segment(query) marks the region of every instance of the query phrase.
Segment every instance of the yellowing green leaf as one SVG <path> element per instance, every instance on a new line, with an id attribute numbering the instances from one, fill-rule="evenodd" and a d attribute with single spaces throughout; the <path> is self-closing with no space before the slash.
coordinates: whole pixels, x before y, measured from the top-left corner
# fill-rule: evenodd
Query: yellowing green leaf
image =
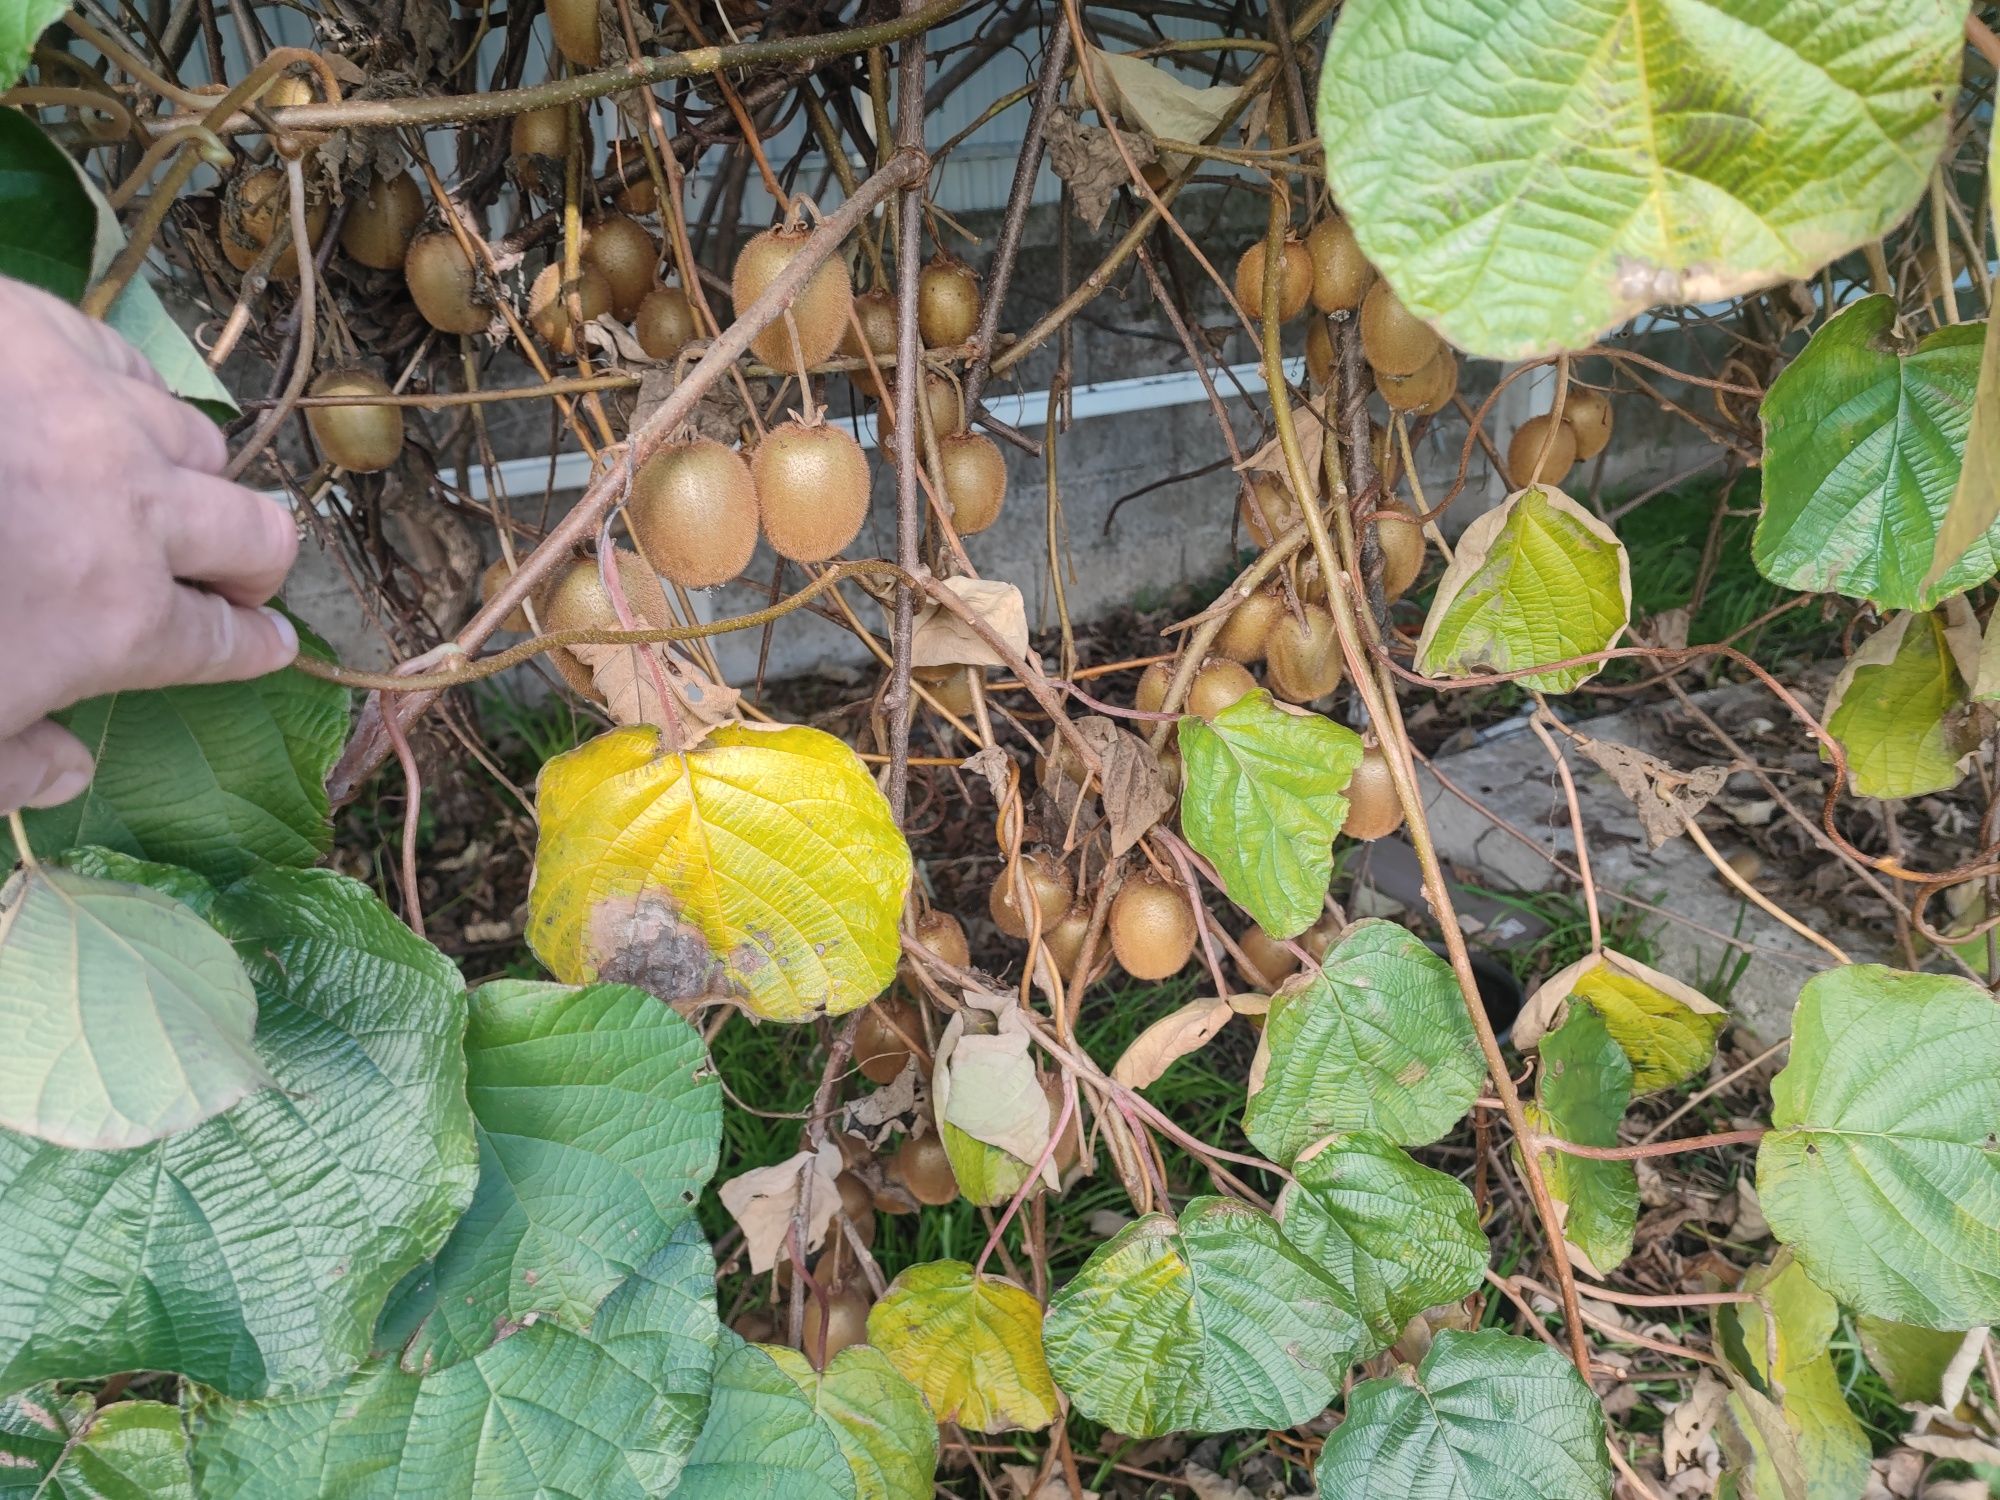
<path id="1" fill-rule="evenodd" d="M 971 1203 L 992 1207 L 1009 1202 L 1045 1155 L 1052 1123 L 1048 1103 L 1029 1051 L 1030 1035 L 1017 1010 L 1009 1009 L 999 1018 L 997 1034 L 968 1026 L 968 1018 L 982 1014 L 968 1009 L 953 1017 L 938 1042 L 931 1098 L 941 1137 L 962 1193 Z M 1045 1184 L 1053 1190 L 1060 1184 L 1052 1163 L 1044 1168 Z"/>
<path id="2" fill-rule="evenodd" d="M 1958 90 L 1963 10 L 1934 0 L 1802 0 L 1782 5 L 1576 0 L 1352 0 L 1340 9 L 1321 74 L 1318 115 L 1331 189 L 1366 252 L 1411 308 L 1464 350 L 1508 360 L 1581 345 L 1654 303 L 1711 301 L 1800 276 L 1897 226 L 1917 201 L 1945 139 L 1948 105 Z"/>
<path id="3" fill-rule="evenodd" d="M 1262 690 L 1247 694 L 1210 720 L 1187 715 L 1177 725 L 1183 767 L 1182 826 L 1190 844 L 1214 865 L 1228 895 L 1274 937 L 1294 937 L 1319 918 L 1333 869 L 1332 842 L 1345 820 L 1348 804 L 1342 793 L 1361 758 L 1362 744 L 1353 732 L 1320 715 L 1283 710 Z"/>
<path id="4" fill-rule="evenodd" d="M 1937 1404 L 1942 1400 L 1944 1373 L 1966 1338 L 1962 1332 L 1924 1329 L 1865 1314 L 1855 1318 L 1855 1331 L 1868 1362 L 1882 1377 L 1896 1402 Z"/>
<path id="5" fill-rule="evenodd" d="M 1537 1101 L 1527 1109 L 1532 1127 L 1578 1145 L 1608 1146 L 1617 1144 L 1617 1129 L 1631 1098 L 1633 1070 L 1627 1057 L 1593 1007 L 1573 1007 L 1564 1025 L 1541 1039 Z M 1563 1213 L 1565 1239 L 1572 1259 L 1593 1277 L 1608 1274 L 1630 1254 L 1638 1204 L 1636 1173 L 1630 1162 L 1591 1159 L 1547 1149 L 1540 1158 L 1549 1190 Z"/>
<path id="6" fill-rule="evenodd" d="M 50 867 L 23 868 L 0 892 L 0 1126 L 67 1148 L 120 1151 L 154 1142 L 219 1114 L 271 1080 L 251 1044 L 258 1008 L 249 977 L 231 944 L 187 907 L 155 890 Z"/>
<path id="7" fill-rule="evenodd" d="M 1975 398 L 1957 486 L 1939 530 L 1925 584 L 1929 589 L 1954 570 L 1968 551 L 1978 546 L 2000 521 L 2000 319 L 1986 320 Z M 2000 133 L 1989 132 L 1988 181 L 2000 180 Z M 2000 200 L 1989 194 L 1989 203 L 2000 226 Z"/>
<path id="8" fill-rule="evenodd" d="M 1953 977 L 1907 973 L 1873 965 L 1851 965 L 1817 974 L 1803 986 L 1793 1020 L 1793 1043 L 1788 1064 L 1772 1082 L 1772 1127 L 1759 1146 L 1756 1184 L 1773 1235 L 1791 1246 L 1811 1280 L 1854 1311 L 1933 1329 L 1961 1329 L 2000 1322 L 2000 1008 L 1981 986 Z"/>
<path id="9" fill-rule="evenodd" d="M 1957 485 L 1979 376 L 1983 330 L 1979 325 L 1947 325 L 1911 342 L 1901 338 L 1894 299 L 1881 294 L 1861 299 L 1827 321 L 1773 383 L 1760 408 L 1765 438 L 1764 510 L 1753 540 L 1754 561 L 1767 578 L 1785 587 L 1870 600 L 1886 609 L 1926 609 L 1989 578 L 2000 565 L 2000 522 L 1971 538 L 1951 567 L 1929 583 L 1939 533 Z"/>
<path id="10" fill-rule="evenodd" d="M 1830 690 L 1823 718 L 1847 757 L 1851 790 L 1864 797 L 1901 798 L 1950 789 L 1962 778 L 1961 762 L 1981 741 L 1969 704 L 1968 679 L 1977 672 L 1978 625 L 1962 601 L 1955 600 L 1945 609 L 1921 615 L 1900 612 L 1850 657 Z"/>
<path id="11" fill-rule="evenodd" d="M 1428 676 L 1449 678 L 1527 669 L 1605 650 L 1614 645 L 1629 621 L 1632 594 L 1627 552 L 1609 527 L 1557 487 L 1539 486 L 1520 491 L 1470 524 L 1439 584 L 1417 648 L 1416 667 Z M 1600 664 L 1583 664 L 1523 677 L 1522 685 L 1551 693 L 1571 692 L 1602 670 Z"/>
<path id="12" fill-rule="evenodd" d="M 803 1354 L 790 1348 L 759 1346 L 796 1385 L 831 1431 L 855 1476 L 856 1500 L 929 1500 L 938 1453 L 938 1426 L 917 1389 L 897 1371 L 881 1351 L 864 1343 L 839 1351 L 822 1371 L 815 1371 Z"/>
<path id="13" fill-rule="evenodd" d="M 1045 1328 L 1050 1366 L 1079 1413 L 1131 1437 L 1293 1425 L 1324 1410 L 1368 1336 L 1346 1287 L 1288 1240 L 1272 1218 L 1237 1200 L 1207 1197 L 1190 1200 L 1177 1219 L 1155 1212 L 1127 1226 L 1094 1252 L 1081 1271 L 1051 1297 Z"/>
<path id="14" fill-rule="evenodd" d="M 1726 1018 L 1720 1007 L 1693 989 L 1623 954 L 1607 949 L 1581 959 L 1552 976 L 1532 994 L 1515 1025 L 1514 1040 L 1521 1048 L 1531 1048 L 1572 1009 L 1568 1002 L 1579 998 L 1596 1011 L 1632 1065 L 1634 1092 L 1644 1094 L 1685 1082 L 1707 1068 Z"/>
<path id="15" fill-rule="evenodd" d="M 1274 1160 L 1288 1163 L 1309 1145 L 1334 1132 L 1373 1131 L 1403 1145 L 1426 1144 L 1444 1135 L 1469 1110 L 1485 1079 L 1485 1065 L 1457 983 L 1449 967 L 1406 929 L 1384 920 L 1358 921 L 1316 972 L 1294 978 L 1273 996 L 1263 1035 L 1269 1063 L 1247 1103 L 1243 1126 L 1250 1139 Z"/>
<path id="16" fill-rule="evenodd" d="M 779 1500 L 860 1500 L 858 1476 L 834 1427 L 811 1398 L 777 1362 L 776 1351 L 740 1340 L 733 1332 L 721 1328 L 705 1420 L 678 1484 L 646 1491 L 649 1498 L 669 1491 L 675 1500 Z M 604 1492 L 592 1490 L 590 1500 L 599 1500 Z"/>
<path id="17" fill-rule="evenodd" d="M 1055 1391 L 1043 1347 L 1042 1308 L 1030 1294 L 1007 1279 L 989 1274 L 976 1275 L 969 1263 L 938 1260 L 908 1268 L 898 1275 L 868 1314 L 868 1339 L 924 1396 L 938 1422 L 954 1422 L 970 1431 L 1040 1430 L 1056 1416 Z"/>
<path id="18" fill-rule="evenodd" d="M 1730 1304 L 1718 1310 L 1720 1344 L 1733 1363 L 1776 1402 L 1792 1434 L 1810 1495 L 1858 1495 L 1867 1485 L 1871 1452 L 1867 1434 L 1846 1403 L 1828 1346 L 1840 1319 L 1835 1300 L 1810 1281 L 1788 1251 L 1782 1251 L 1771 1265 L 1754 1268 L 1744 1279 L 1740 1289 L 1764 1296 L 1772 1313 L 1768 1324 L 1763 1303 Z"/>
<path id="19" fill-rule="evenodd" d="M 892 980 L 899 951 L 897 922 L 911 875 L 910 853 L 875 783 L 851 749 L 826 733 L 797 726 L 770 731 L 725 724 L 691 752 L 669 752 L 651 727 L 635 726 L 608 733 L 546 763 L 538 784 L 539 842 L 527 933 L 538 956 L 565 983 L 629 982 L 665 999 L 736 999 L 761 1018 L 793 1022 L 851 1011 L 875 997 Z"/>

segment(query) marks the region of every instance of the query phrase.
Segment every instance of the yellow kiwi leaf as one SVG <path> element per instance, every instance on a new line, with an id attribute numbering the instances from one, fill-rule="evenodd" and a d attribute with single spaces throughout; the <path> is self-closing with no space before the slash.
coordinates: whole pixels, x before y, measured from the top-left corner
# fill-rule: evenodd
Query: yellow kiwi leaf
<path id="1" fill-rule="evenodd" d="M 897 1276 L 868 1315 L 868 1341 L 922 1392 L 938 1422 L 954 1422 L 969 1431 L 995 1433 L 1011 1429 L 1040 1430 L 1056 1416 L 1055 1390 L 1042 1345 L 1042 1308 L 1028 1292 L 1004 1277 L 977 1273 L 963 1261 L 937 1261 L 910 1267 Z"/>
<path id="2" fill-rule="evenodd" d="M 852 750 L 829 734 L 799 726 L 767 729 L 721 725 L 696 750 L 668 752 L 656 727 L 641 725 L 614 730 L 546 763 L 537 784 L 539 836 L 527 934 L 538 957 L 565 983 L 630 982 L 666 1000 L 705 998 L 736 1001 L 761 1018 L 791 1022 L 852 1011 L 878 995 L 893 978 L 900 950 L 896 924 L 911 877 L 911 855 L 876 784 Z"/>
<path id="3" fill-rule="evenodd" d="M 1545 1033 L 1560 1025 L 1574 1000 L 1582 1000 L 1598 1013 L 1632 1065 L 1634 1094 L 1646 1094 L 1687 1081 L 1707 1067 L 1727 1017 L 1720 1007 L 1696 990 L 1615 950 L 1605 949 L 1577 961 L 1551 977 L 1531 995 L 1515 1025 L 1514 1040 L 1522 1048 L 1535 1047 Z"/>

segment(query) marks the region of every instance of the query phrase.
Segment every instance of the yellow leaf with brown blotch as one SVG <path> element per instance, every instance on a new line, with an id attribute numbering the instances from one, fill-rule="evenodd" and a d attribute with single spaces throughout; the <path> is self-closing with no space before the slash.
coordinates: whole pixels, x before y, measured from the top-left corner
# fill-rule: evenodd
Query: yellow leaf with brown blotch
<path id="1" fill-rule="evenodd" d="M 901 1374 L 919 1388 L 939 1422 L 954 1422 L 968 1431 L 995 1433 L 1012 1429 L 1039 1430 L 1055 1419 L 1056 1393 L 1043 1348 L 1041 1307 L 1029 1293 L 1005 1277 L 977 1273 L 963 1261 L 939 1261 L 912 1266 L 898 1275 L 868 1315 L 868 1342 L 882 1351 Z"/>
<path id="2" fill-rule="evenodd" d="M 611 980 L 635 984 L 666 1000 L 709 998 L 738 1002 L 760 1018 L 791 1022 L 852 1011 L 878 995 L 893 978 L 900 948 L 896 924 L 911 877 L 911 855 L 874 780 L 848 745 L 816 729 L 732 724 L 717 727 L 697 749 L 669 752 L 651 725 L 616 729 L 546 763 L 537 782 L 538 844 L 527 934 L 538 957 L 565 983 Z"/>

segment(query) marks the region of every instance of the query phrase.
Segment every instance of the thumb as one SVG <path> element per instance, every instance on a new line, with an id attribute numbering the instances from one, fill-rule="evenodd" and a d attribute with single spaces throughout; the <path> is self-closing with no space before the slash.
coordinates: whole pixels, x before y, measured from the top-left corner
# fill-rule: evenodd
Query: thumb
<path id="1" fill-rule="evenodd" d="M 41 720 L 0 744 L 0 812 L 57 806 L 74 798 L 87 786 L 95 769 L 91 755 L 81 741 L 51 720 Z"/>

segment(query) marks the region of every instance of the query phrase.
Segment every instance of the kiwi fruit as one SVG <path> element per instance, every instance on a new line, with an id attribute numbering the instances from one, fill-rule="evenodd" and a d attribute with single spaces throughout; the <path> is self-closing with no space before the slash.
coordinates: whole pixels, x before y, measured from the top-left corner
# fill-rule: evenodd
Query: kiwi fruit
<path id="1" fill-rule="evenodd" d="M 602 60 L 601 29 L 597 0 L 545 0 L 544 8 L 548 18 L 552 40 L 560 53 L 579 68 L 597 68 Z"/>
<path id="2" fill-rule="evenodd" d="M 479 596 L 482 604 L 490 602 L 514 574 L 504 556 L 497 559 L 484 570 L 480 579 Z M 525 633 L 532 627 L 525 609 L 518 605 L 503 619 L 500 628 L 514 633 Z"/>
<path id="3" fill-rule="evenodd" d="M 573 285 L 582 320 L 587 323 L 612 310 L 613 291 L 610 282 L 596 266 L 586 260 L 580 262 L 575 283 L 564 282 L 560 262 L 544 267 L 530 287 L 528 302 L 529 320 L 537 333 L 558 355 L 569 356 L 577 351 L 577 339 L 571 325 L 569 293 Z"/>
<path id="4" fill-rule="evenodd" d="M 1266 673 L 1270 686 L 1281 696 L 1295 703 L 1305 703 L 1329 694 L 1337 688 L 1342 678 L 1342 658 L 1332 614 L 1320 603 L 1302 604 L 1303 622 L 1285 611 L 1273 624 L 1266 646 Z"/>
<path id="5" fill-rule="evenodd" d="M 852 309 L 862 331 L 858 338 L 851 323 L 843 334 L 838 352 L 861 360 L 871 353 L 885 370 L 890 367 L 882 362 L 894 358 L 898 340 L 896 301 L 888 291 L 877 289 L 855 296 Z M 850 381 L 867 396 L 880 398 L 882 391 L 872 373 L 865 367 L 850 372 Z"/>
<path id="6" fill-rule="evenodd" d="M 918 917 L 915 926 L 915 935 L 920 942 L 947 965 L 962 969 L 969 968 L 971 960 L 967 938 L 962 926 L 955 917 L 946 912 L 931 910 Z"/>
<path id="7" fill-rule="evenodd" d="M 1308 317 L 1305 344 L 1305 358 L 1308 375 L 1314 386 L 1325 387 L 1331 385 L 1334 355 L 1328 322 L 1324 316 Z"/>
<path id="8" fill-rule="evenodd" d="M 570 562 L 536 598 L 536 607 L 543 627 L 550 632 L 578 629 L 619 629 L 620 621 L 603 582 L 596 558 L 585 558 Z M 637 553 L 621 548 L 613 553 L 624 599 L 636 624 L 657 627 L 670 623 L 671 617 L 660 579 Z M 568 651 L 557 647 L 546 654 L 572 688 L 591 701 L 603 702 L 590 670 Z"/>
<path id="9" fill-rule="evenodd" d="M 596 218 L 587 225 L 580 258 L 600 271 L 610 286 L 612 312 L 620 322 L 630 322 L 656 281 L 660 257 L 660 245 L 651 232 L 623 213 L 610 213 Z"/>
<path id="10" fill-rule="evenodd" d="M 1595 457 L 1608 445 L 1612 432 L 1612 410 L 1608 395 L 1604 392 L 1572 384 L 1569 389 L 1564 404 L 1564 420 L 1572 428 L 1578 461 L 1587 461 Z"/>
<path id="11" fill-rule="evenodd" d="M 947 1153 L 940 1137 L 935 1132 L 920 1136 L 905 1136 L 891 1160 L 890 1175 L 920 1203 L 933 1206 L 949 1203 L 958 1196 L 958 1185 Z"/>
<path id="12" fill-rule="evenodd" d="M 637 470 L 627 508 L 627 525 L 646 556 L 672 581 L 689 588 L 709 588 L 737 577 L 750 562 L 758 537 L 759 505 L 751 470 L 739 453 L 709 438 L 697 438 L 663 446 Z"/>
<path id="13" fill-rule="evenodd" d="M 760 1308 L 753 1308 L 740 1315 L 730 1323 L 731 1330 L 748 1343 L 773 1344 L 777 1337 L 777 1325 L 769 1312 Z"/>
<path id="14" fill-rule="evenodd" d="M 985 435 L 961 432 L 939 438 L 938 449 L 944 492 L 951 509 L 954 527 L 961 537 L 984 531 L 997 520 L 1005 500 L 1007 488 L 1006 462 L 997 445 Z"/>
<path id="15" fill-rule="evenodd" d="M 326 458 L 341 468 L 356 472 L 373 472 L 388 468 L 399 454 L 405 437 L 402 410 L 393 404 L 316 407 L 307 408 L 308 427 Z M 325 372 L 313 381 L 308 394 L 316 396 L 390 396 L 391 390 L 380 377 L 364 369 L 354 368 Z"/>
<path id="16" fill-rule="evenodd" d="M 1162 713 L 1173 673 L 1172 663 L 1163 661 L 1149 664 L 1142 673 L 1134 693 L 1134 708 L 1145 713 Z"/>
<path id="17" fill-rule="evenodd" d="M 1216 654 L 1238 663 L 1249 664 L 1261 660 L 1265 655 L 1267 639 L 1273 625 L 1285 612 L 1282 598 L 1275 589 L 1263 589 L 1251 594 L 1232 609 L 1214 638 L 1212 649 Z"/>
<path id="18" fill-rule="evenodd" d="M 1016 868 L 1024 876 L 1031 896 L 1039 908 L 1040 927 L 1043 932 L 1051 930 L 1070 906 L 1074 893 L 1071 877 L 1063 864 L 1047 851 L 1036 850 L 1025 856 L 1017 866 L 1011 865 L 996 878 L 989 894 L 989 911 L 996 925 L 1008 936 L 1025 940 L 1030 932 L 1029 920 L 1017 901 L 1014 892 Z"/>
<path id="19" fill-rule="evenodd" d="M 1395 791 L 1386 757 L 1378 746 L 1366 747 L 1345 791 L 1350 805 L 1342 831 L 1359 840 L 1374 840 L 1393 832 L 1403 824 L 1403 811 Z"/>
<path id="20" fill-rule="evenodd" d="M 833 1285 L 821 1283 L 827 1288 L 824 1303 L 808 1288 L 801 1327 L 801 1350 L 816 1369 L 824 1369 L 832 1357 L 847 1348 L 866 1342 L 870 1299 L 860 1286 L 844 1283 Z"/>
<path id="21" fill-rule="evenodd" d="M 934 372 L 926 372 L 921 393 L 921 400 L 928 405 L 932 430 L 939 440 L 963 432 L 966 424 L 962 401 L 959 391 L 949 380 Z M 885 392 L 877 406 L 878 422 L 881 440 L 886 443 L 894 434 L 896 408 L 890 392 Z"/>
<path id="22" fill-rule="evenodd" d="M 913 669 L 912 676 L 942 708 L 962 718 L 973 714 L 974 702 L 970 668 L 946 666 Z"/>
<path id="23" fill-rule="evenodd" d="M 871 486 L 869 464 L 856 438 L 839 427 L 817 422 L 809 425 L 795 419 L 771 429 L 752 454 L 750 469 L 766 538 L 778 555 L 796 562 L 820 562 L 835 556 L 855 539 L 867 516 Z"/>
<path id="24" fill-rule="evenodd" d="M 658 208 L 658 191 L 646 163 L 643 148 L 636 139 L 621 139 L 611 143 L 605 171 L 617 182 L 614 202 L 619 211 L 629 215 L 641 216 L 654 214 Z"/>
<path id="25" fill-rule="evenodd" d="M 1412 376 L 1393 375 L 1377 371 L 1376 383 L 1390 409 L 1416 415 L 1432 415 L 1443 409 L 1458 389 L 1459 364 L 1452 350 L 1441 344 L 1428 362 Z"/>
<path id="26" fill-rule="evenodd" d="M 1267 546 L 1302 521 L 1302 512 L 1289 488 L 1268 475 L 1258 475 L 1239 493 L 1238 510 L 1243 527 L 1260 546 Z M 1264 520 L 1259 520 L 1259 510 Z"/>
<path id="27" fill-rule="evenodd" d="M 1211 657 L 1203 663 L 1194 676 L 1187 698 L 1187 710 L 1204 719 L 1211 719 L 1257 688 L 1257 681 L 1243 665 L 1225 658 Z"/>
<path id="28" fill-rule="evenodd" d="M 1397 504 L 1379 512 L 1374 523 L 1383 558 L 1382 576 L 1385 595 L 1391 601 L 1405 593 L 1421 572 L 1426 552 L 1425 535 L 1415 516 Z"/>
<path id="29" fill-rule="evenodd" d="M 1182 970 L 1193 953 L 1198 934 L 1195 917 L 1184 891 L 1150 873 L 1125 881 L 1111 903 L 1109 925 L 1113 954 L 1130 976 L 1144 980 L 1164 979 Z"/>
<path id="30" fill-rule="evenodd" d="M 1313 263 L 1303 243 L 1288 237 L 1284 243 L 1279 275 L 1278 314 L 1280 322 L 1288 321 L 1303 311 L 1313 291 Z M 1239 260 L 1234 277 L 1236 298 L 1252 322 L 1261 319 L 1265 275 L 1266 243 L 1261 240 L 1252 243 Z"/>
<path id="31" fill-rule="evenodd" d="M 818 267 L 790 305 L 791 318 L 797 329 L 801 357 L 807 365 L 817 365 L 833 355 L 848 330 L 848 316 L 854 301 L 846 264 L 835 255 Z M 810 237 L 808 231 L 780 226 L 753 237 L 739 253 L 732 274 L 732 302 L 740 317 L 795 257 Z M 750 346 L 759 359 L 770 368 L 791 371 L 795 362 L 785 320 L 778 318 L 757 335 Z"/>
<path id="32" fill-rule="evenodd" d="M 636 336 L 644 352 L 656 361 L 672 360 L 695 337 L 696 327 L 693 309 L 684 291 L 677 285 L 663 285 L 650 290 L 640 302 L 634 319 Z"/>
<path id="33" fill-rule="evenodd" d="M 340 245 L 351 259 L 371 269 L 392 270 L 403 267 L 408 249 L 425 212 L 425 200 L 414 178 L 406 171 L 390 177 L 373 176 L 366 191 L 352 199 L 341 228 Z"/>
<path id="34" fill-rule="evenodd" d="M 415 237 L 404 259 L 404 272 L 409 291 L 421 315 L 434 327 L 445 333 L 472 334 L 484 331 L 492 318 L 491 308 L 480 300 L 477 275 L 469 258 L 452 233 L 438 232 Z"/>
<path id="35" fill-rule="evenodd" d="M 1360 306 L 1376 275 L 1359 246 L 1346 219 L 1331 216 L 1319 222 L 1310 231 L 1305 242 L 1311 270 L 1311 298 L 1314 306 L 1323 313 L 1350 311 Z"/>
<path id="36" fill-rule="evenodd" d="M 566 118 L 569 106 L 559 104 L 520 113 L 513 117 L 510 130 L 510 152 L 516 156 L 538 156 L 559 159 L 566 154 Z M 580 134 L 584 129 L 580 119 L 578 125 Z"/>
<path id="37" fill-rule="evenodd" d="M 1057 1141 L 1051 1159 L 1059 1178 L 1066 1174 L 1076 1163 L 1081 1153 L 1081 1090 L 1079 1089 L 1078 1107 L 1073 1110 Z M 1042 1074 L 1041 1086 L 1049 1101 L 1051 1132 L 1062 1118 L 1063 1090 L 1060 1079 L 1055 1074 Z"/>
<path id="38" fill-rule="evenodd" d="M 260 102 L 265 108 L 278 109 L 295 107 L 317 102 L 319 97 L 308 79 L 295 73 L 284 75 L 275 80 L 263 94 Z"/>
<path id="39" fill-rule="evenodd" d="M 1442 340 L 1428 325 L 1408 311 L 1386 281 L 1377 280 L 1361 302 L 1360 327 L 1364 356 L 1377 375 L 1408 376 L 1418 373 L 1443 347 Z"/>
<path id="40" fill-rule="evenodd" d="M 879 1085 L 886 1085 L 900 1075 L 913 1054 L 905 1037 L 916 1039 L 922 1037 L 922 1026 L 916 1011 L 910 1004 L 883 996 L 864 1009 L 857 1024 L 853 1052 L 855 1063 L 865 1078 Z"/>
<path id="41" fill-rule="evenodd" d="M 836 1178 L 836 1186 L 839 1190 L 843 1214 L 851 1225 L 864 1248 L 872 1248 L 876 1240 L 878 1221 L 871 1191 L 865 1183 L 851 1171 L 844 1171 Z"/>
<path id="42" fill-rule="evenodd" d="M 941 253 L 921 269 L 918 287 L 918 314 L 921 339 L 928 348 L 962 345 L 975 334 L 981 313 L 981 290 L 979 278 L 967 265 Z"/>
<path id="43" fill-rule="evenodd" d="M 1043 941 L 1059 973 L 1067 979 L 1073 977 L 1089 928 L 1091 912 L 1087 904 L 1077 903 L 1072 905 L 1055 926 L 1044 933 Z"/>
<path id="44" fill-rule="evenodd" d="M 1299 957 L 1283 942 L 1270 936 L 1261 926 L 1253 924 L 1237 940 L 1243 956 L 1250 961 L 1247 966 L 1239 963 L 1237 967 L 1244 980 L 1259 989 L 1273 989 L 1301 968 Z"/>
<path id="45" fill-rule="evenodd" d="M 1517 429 L 1508 446 L 1506 463 L 1510 484 L 1516 489 L 1524 489 L 1537 482 L 1559 485 L 1577 461 L 1576 436 L 1566 420 L 1559 424 L 1551 436 L 1551 414 L 1545 413 L 1528 420 Z"/>
<path id="46" fill-rule="evenodd" d="M 276 167 L 264 167 L 234 178 L 225 196 L 220 240 L 225 256 L 238 271 L 248 271 L 284 225 L 289 226 L 290 198 L 284 171 Z M 308 190 L 305 214 L 309 241 L 316 245 L 325 229 L 329 214 L 328 204 Z M 298 246 L 290 244 L 275 258 L 269 275 L 275 281 L 290 281 L 298 277 Z"/>

